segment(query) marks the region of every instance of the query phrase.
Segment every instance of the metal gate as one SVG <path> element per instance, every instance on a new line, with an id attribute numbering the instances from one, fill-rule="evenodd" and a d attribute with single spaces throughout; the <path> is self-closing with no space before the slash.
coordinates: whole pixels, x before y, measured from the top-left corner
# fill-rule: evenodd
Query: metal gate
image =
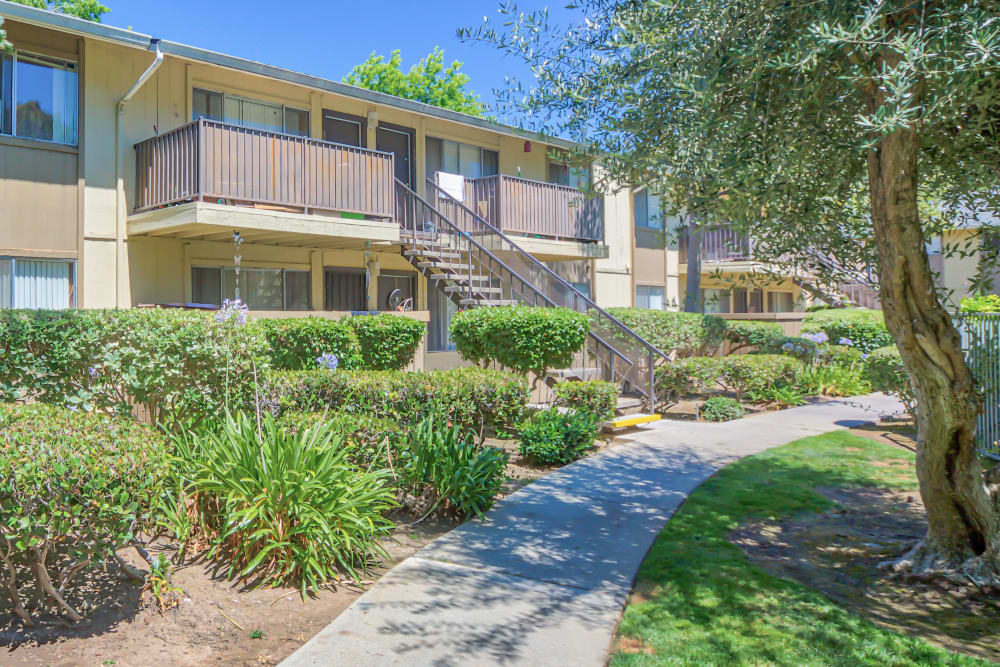
<path id="1" fill-rule="evenodd" d="M 982 407 L 977 426 L 977 441 L 982 452 L 1000 458 L 1000 313 L 960 313 L 955 315 L 955 324 L 962 337 L 962 347 L 966 361 L 977 382 L 983 400 Z"/>

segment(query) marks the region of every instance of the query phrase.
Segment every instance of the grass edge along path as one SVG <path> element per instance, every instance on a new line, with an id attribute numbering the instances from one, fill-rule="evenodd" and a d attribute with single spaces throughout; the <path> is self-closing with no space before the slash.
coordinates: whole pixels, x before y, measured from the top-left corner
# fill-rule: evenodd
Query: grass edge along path
<path id="1" fill-rule="evenodd" d="M 729 541 L 728 535 L 740 525 L 752 520 L 780 520 L 797 514 L 822 512 L 835 505 L 812 489 L 819 487 L 879 487 L 915 490 L 917 482 L 912 468 L 875 467 L 871 462 L 887 458 L 914 461 L 912 453 L 845 432 L 834 432 L 798 440 L 737 462 L 720 471 L 692 493 L 658 537 L 638 572 L 635 590 L 639 592 L 627 605 L 615 637 L 633 647 L 629 652 L 618 650 L 611 659 L 612 667 L 671 664 L 724 665 L 876 665 L 883 667 L 910 665 L 991 665 L 986 661 L 949 652 L 923 640 L 884 629 L 840 607 L 819 592 L 790 580 L 775 577 L 753 566 L 740 549 Z"/>

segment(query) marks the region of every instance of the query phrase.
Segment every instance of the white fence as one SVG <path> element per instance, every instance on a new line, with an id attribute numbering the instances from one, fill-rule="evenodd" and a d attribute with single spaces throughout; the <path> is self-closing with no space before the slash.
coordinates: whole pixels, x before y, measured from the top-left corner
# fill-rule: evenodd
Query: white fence
<path id="1" fill-rule="evenodd" d="M 977 440 L 982 452 L 1000 458 L 1000 313 L 963 313 L 955 315 L 955 323 L 962 337 L 962 346 L 966 361 L 977 382 L 982 398 L 982 407 L 977 426 Z"/>

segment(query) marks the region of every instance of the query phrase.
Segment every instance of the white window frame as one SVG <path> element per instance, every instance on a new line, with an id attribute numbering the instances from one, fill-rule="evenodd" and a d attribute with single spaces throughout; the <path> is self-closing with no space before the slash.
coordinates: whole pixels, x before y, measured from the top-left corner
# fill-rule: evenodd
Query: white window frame
<path id="1" fill-rule="evenodd" d="M 80 87 L 79 62 L 24 50 L 15 49 L 10 58 L 11 68 L 10 117 L 10 136 L 17 137 L 31 141 L 40 141 L 52 144 L 75 147 L 79 146 L 80 121 Z M 18 134 L 17 123 L 17 104 L 18 100 L 17 89 L 18 84 L 17 67 L 19 56 L 23 56 L 30 60 L 38 61 L 55 69 L 61 69 L 71 71 L 76 75 L 77 79 L 76 130 L 74 143 L 68 143 L 32 137 L 22 137 Z M 0 130 L 2 130 L 4 118 L 0 117 Z M 0 115 L 4 108 L 0 107 Z"/>
<path id="2" fill-rule="evenodd" d="M 69 264 L 70 268 L 70 283 L 69 308 L 77 308 L 78 281 L 77 260 L 75 259 L 56 257 L 34 257 L 22 256 L 0 255 L 0 262 L 10 260 L 11 276 L 11 290 L 10 297 L 11 309 L 26 308 L 17 303 L 15 299 L 16 291 L 14 284 L 16 277 L 16 263 L 18 260 L 27 262 L 30 261 L 42 261 L 59 262 Z"/>

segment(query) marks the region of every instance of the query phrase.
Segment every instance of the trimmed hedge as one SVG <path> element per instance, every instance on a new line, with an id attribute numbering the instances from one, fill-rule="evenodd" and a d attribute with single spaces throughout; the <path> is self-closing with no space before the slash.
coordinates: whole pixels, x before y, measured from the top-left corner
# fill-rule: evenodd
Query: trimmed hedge
<path id="1" fill-rule="evenodd" d="M 441 371 L 293 371 L 272 373 L 262 394 L 267 406 L 274 412 L 320 412 L 326 410 L 366 413 L 380 418 L 393 420 L 406 428 L 433 414 L 445 414 L 452 423 L 484 433 L 488 428 L 501 429 L 511 426 L 518 421 L 529 396 L 527 384 L 523 377 L 475 367 Z"/>
<path id="2" fill-rule="evenodd" d="M 708 357 L 693 357 L 659 365 L 654 372 L 655 387 L 658 400 L 665 402 L 720 390 L 733 391 L 739 398 L 748 393 L 759 392 L 766 389 L 794 384 L 797 375 L 804 366 L 800 360 L 792 356 L 769 354 L 730 355 L 724 358 Z"/>
<path id="3" fill-rule="evenodd" d="M 727 329 L 727 321 L 714 315 L 635 308 L 618 308 L 607 309 L 609 313 L 665 354 L 676 352 L 678 357 L 700 356 L 713 353 L 724 342 Z"/>
<path id="4" fill-rule="evenodd" d="M 13 594 L 32 575 L 40 595 L 43 591 L 74 620 L 79 620 L 79 613 L 73 607 L 72 579 L 60 598 L 53 590 L 76 563 L 88 568 L 114 558 L 116 550 L 127 545 L 153 523 L 148 504 L 162 494 L 167 473 L 167 447 L 163 435 L 133 421 L 42 405 L 20 406 L 0 405 L 0 523 L 14 572 L 5 571 L 5 576 L 16 575 L 9 587 L 16 612 L 27 621 L 20 595 Z"/>
<path id="5" fill-rule="evenodd" d="M 959 311 L 969 313 L 1000 313 L 1000 295 L 993 294 L 961 298 Z"/>
<path id="6" fill-rule="evenodd" d="M 481 307 L 460 312 L 452 319 L 449 330 L 457 350 L 463 358 L 478 364 L 493 362 L 524 375 L 531 372 L 540 377 L 549 369 L 572 366 L 574 356 L 585 344 L 590 325 L 586 315 L 567 308 L 550 308 L 522 306 Z"/>
<path id="7" fill-rule="evenodd" d="M 36 402 L 130 415 L 136 403 L 157 423 L 173 424 L 223 413 L 227 404 L 237 406 L 252 404 L 254 368 L 260 373 L 268 367 L 268 346 L 259 329 L 240 325 L 237 317 L 220 322 L 210 313 L 165 309 L 130 309 L 126 310 L 0 311 L 0 400 L 7 402 L 30 399 Z"/>
<path id="8" fill-rule="evenodd" d="M 610 419 L 614 414 L 619 394 L 619 389 L 615 384 L 603 381 L 593 380 L 589 381 L 566 381 L 556 384 L 553 389 L 556 396 L 556 404 L 587 413 L 599 421 Z"/>
<path id="9" fill-rule="evenodd" d="M 400 370 L 412 362 L 416 351 L 426 332 L 426 325 L 422 322 L 412 318 L 385 313 L 372 316 L 351 316 L 346 322 L 353 330 L 360 344 L 361 362 L 360 368 L 372 370 Z"/>
<path id="10" fill-rule="evenodd" d="M 564 413 L 553 407 L 534 414 L 518 426 L 519 453 L 531 462 L 548 465 L 570 463 L 580 458 L 590 450 L 598 433 L 597 421 L 593 415 L 585 412 L 571 411 Z"/>
<path id="11" fill-rule="evenodd" d="M 307 370 L 317 368 L 317 358 L 325 354 L 335 354 L 342 369 L 362 368 L 362 348 L 349 318 L 334 320 L 311 316 L 302 318 L 265 319 L 255 320 L 252 325 L 260 329 L 268 343 L 272 367 L 281 370 Z"/>
<path id="12" fill-rule="evenodd" d="M 886 328 L 882 311 L 860 308 L 841 308 L 807 313 L 803 322 L 802 332 L 807 333 L 824 332 L 829 338 L 831 344 L 839 344 L 842 338 L 851 340 L 851 345 L 863 353 L 868 353 L 878 348 L 894 344 L 894 340 Z"/>

